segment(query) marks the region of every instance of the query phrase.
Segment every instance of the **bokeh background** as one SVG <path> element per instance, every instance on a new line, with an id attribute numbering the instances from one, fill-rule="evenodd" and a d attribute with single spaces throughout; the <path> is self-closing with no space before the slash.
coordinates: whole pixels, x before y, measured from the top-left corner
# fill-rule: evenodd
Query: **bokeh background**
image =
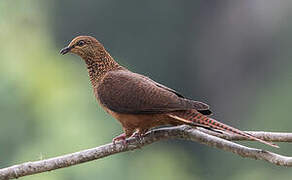
<path id="1" fill-rule="evenodd" d="M 292 41 L 292 1 L 257 0 L 235 1 L 230 0 L 222 1 L 200 0 L 196 1 L 154 0 L 143 1 L 125 0 L 101 0 L 97 1 L 57 0 L 46 1 L 30 0 L 0 0 L 0 164 L 0 168 L 23 162 L 43 159 L 98 146 L 110 142 L 112 138 L 122 132 L 120 125 L 98 106 L 94 98 L 84 63 L 77 56 L 71 55 L 61 56 L 58 51 L 68 44 L 76 35 L 91 35 L 100 40 L 116 60 L 133 71 L 141 73 L 180 92 L 188 97 L 205 102 L 211 105 L 217 119 L 244 130 L 258 130 L 292 132 L 291 116 L 292 88 L 292 53 L 291 49 Z M 158 180 L 195 179 L 202 180 L 291 179 L 292 173 L 290 169 L 275 166 L 265 162 L 242 158 L 236 155 L 191 142 L 171 140 L 157 143 L 132 152 L 127 152 L 77 166 L 23 178 L 31 180 L 124 179 Z M 287 143 L 278 143 L 282 148 L 278 150 L 256 143 L 242 143 L 248 145 L 274 151 L 286 155 L 292 155 L 292 146 Z"/>

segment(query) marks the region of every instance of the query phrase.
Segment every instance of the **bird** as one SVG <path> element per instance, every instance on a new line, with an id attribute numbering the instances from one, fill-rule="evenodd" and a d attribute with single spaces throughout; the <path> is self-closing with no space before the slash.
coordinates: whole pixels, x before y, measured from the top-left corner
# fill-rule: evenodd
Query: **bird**
<path id="1" fill-rule="evenodd" d="M 254 140 L 270 146 L 278 148 L 277 145 L 258 138 L 248 133 L 242 131 L 238 129 L 222 123 L 210 117 L 212 112 L 207 104 L 202 102 L 189 99 L 184 96 L 180 93 L 145 76 L 131 71 L 125 67 L 116 62 L 113 58 L 100 42 L 95 38 L 91 36 L 76 36 L 65 48 L 61 49 L 60 54 L 64 55 L 68 53 L 72 53 L 81 57 L 86 64 L 94 94 L 101 107 L 109 114 L 119 121 L 123 129 L 124 133 L 112 139 L 114 144 L 120 141 L 125 143 L 127 138 L 132 137 L 142 137 L 151 129 L 163 126 L 168 126 L 189 125 L 193 127 L 200 127 L 215 131 L 231 133 L 243 136 L 250 140 Z"/>

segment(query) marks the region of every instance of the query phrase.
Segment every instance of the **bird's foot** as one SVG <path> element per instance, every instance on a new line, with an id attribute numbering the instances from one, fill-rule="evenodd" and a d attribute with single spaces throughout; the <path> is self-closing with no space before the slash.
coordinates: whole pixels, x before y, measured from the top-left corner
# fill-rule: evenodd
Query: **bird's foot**
<path id="1" fill-rule="evenodd" d="M 141 148 L 143 143 L 142 144 L 144 134 L 140 133 L 142 132 L 137 131 L 133 134 L 132 135 L 131 137 L 135 138 L 135 140 L 136 138 L 139 143 L 140 148 Z"/>
<path id="2" fill-rule="evenodd" d="M 126 134 L 124 133 L 122 134 L 121 134 L 118 136 L 114 138 L 113 139 L 112 141 L 115 146 L 116 144 L 116 142 L 121 141 L 124 146 L 127 144 L 126 139 Z"/>

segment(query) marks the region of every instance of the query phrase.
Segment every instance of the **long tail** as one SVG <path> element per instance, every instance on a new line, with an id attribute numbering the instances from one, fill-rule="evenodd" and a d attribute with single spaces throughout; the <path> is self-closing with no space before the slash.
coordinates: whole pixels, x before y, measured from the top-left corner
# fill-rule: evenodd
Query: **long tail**
<path id="1" fill-rule="evenodd" d="M 260 142 L 267 145 L 274 147 L 279 148 L 279 146 L 275 144 L 265 141 L 254 136 L 250 134 L 244 132 L 240 130 L 224 124 L 213 119 L 202 114 L 195 110 L 190 110 L 186 111 L 181 111 L 173 112 L 168 114 L 169 116 L 182 122 L 186 124 L 203 127 L 203 128 L 219 130 L 230 132 L 235 134 L 243 136 L 251 140 L 259 141 Z"/>

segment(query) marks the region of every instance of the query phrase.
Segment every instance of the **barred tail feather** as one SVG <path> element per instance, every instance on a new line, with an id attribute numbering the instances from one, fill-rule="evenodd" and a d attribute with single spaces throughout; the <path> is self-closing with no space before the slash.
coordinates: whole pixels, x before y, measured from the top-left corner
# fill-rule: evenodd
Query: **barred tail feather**
<path id="1" fill-rule="evenodd" d="M 232 133 L 243 136 L 251 140 L 254 140 L 273 147 L 279 148 L 279 146 L 275 144 L 265 141 L 254 136 L 250 134 L 244 132 L 240 130 L 224 124 L 220 122 L 206 116 L 202 114 L 195 110 L 191 110 L 187 111 L 183 111 L 170 113 L 168 115 L 173 118 L 178 120 L 186 124 L 197 126 L 209 129 L 212 128 L 210 129 L 220 130 Z"/>

